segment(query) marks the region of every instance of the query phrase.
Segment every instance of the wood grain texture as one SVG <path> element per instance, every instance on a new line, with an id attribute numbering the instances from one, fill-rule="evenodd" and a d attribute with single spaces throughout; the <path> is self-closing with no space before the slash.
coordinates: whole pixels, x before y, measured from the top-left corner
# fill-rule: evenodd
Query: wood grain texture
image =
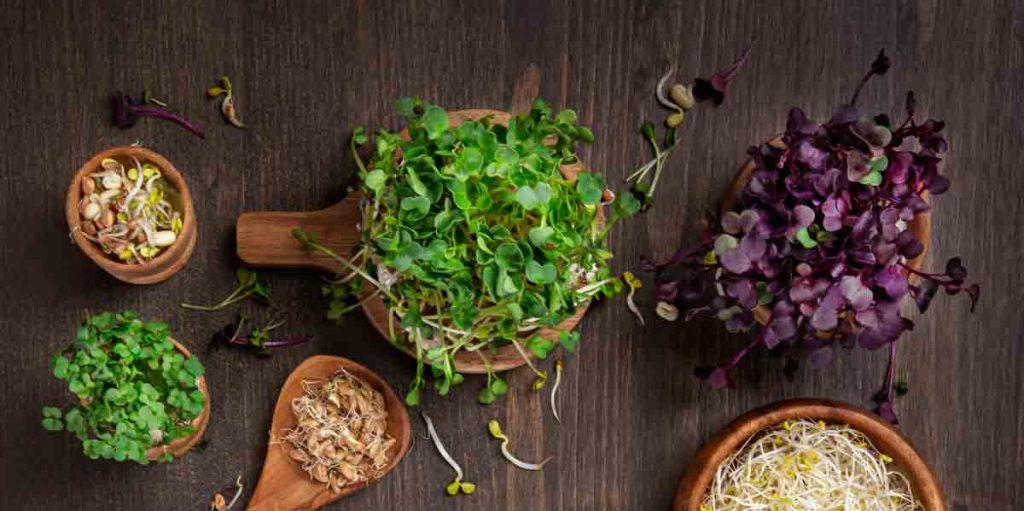
<path id="1" fill-rule="evenodd" d="M 1024 506 L 1024 315 L 1024 273 L 1018 269 L 1024 246 L 1024 174 L 1018 171 L 1024 118 L 1024 4 L 1011 0 L 782 0 L 770 2 L 731 0 L 473 0 L 334 1 L 0 0 L 0 219 L 0 334 L 6 342 L 0 365 L 0 472 L 2 509 L 198 509 L 242 474 L 247 500 L 260 469 L 274 401 L 286 376 L 300 361 L 314 354 L 342 355 L 368 366 L 399 391 L 413 379 L 413 361 L 385 343 L 360 314 L 329 324 L 315 272 L 275 271 L 264 274 L 290 321 L 280 333 L 315 334 L 317 341 L 260 359 L 239 350 L 206 351 L 205 340 L 236 312 L 195 313 L 179 310 L 177 302 L 217 301 L 234 286 L 234 221 L 244 211 L 312 211 L 340 201 L 353 169 L 345 142 L 353 127 L 393 128 L 399 124 L 392 102 L 403 95 L 420 95 L 452 109 L 508 106 L 536 71 L 539 93 L 556 107 L 572 107 L 598 140 L 582 151 L 585 161 L 615 184 L 650 156 L 637 130 L 641 121 L 664 115 L 652 97 L 653 86 L 671 63 L 681 79 L 710 74 L 756 37 L 756 49 L 721 107 L 692 110 L 658 188 L 658 205 L 611 234 L 615 269 L 639 270 L 641 257 L 660 258 L 697 239 L 705 211 L 713 211 L 749 146 L 780 132 L 793 105 L 820 119 L 848 95 L 880 47 L 886 48 L 894 68 L 862 93 L 859 104 L 900 116 L 905 90 L 915 90 L 920 112 L 946 121 L 952 151 L 945 167 L 954 187 L 934 200 L 932 246 L 925 268 L 938 269 L 958 254 L 983 288 L 982 303 L 972 316 L 964 300 L 939 297 L 902 342 L 898 377 L 908 381 L 911 393 L 897 402 L 902 432 L 934 467 L 953 510 L 1015 510 Z M 475 404 L 483 378 L 471 377 L 444 400 L 425 393 L 424 408 L 478 490 L 473 497 L 452 499 L 442 495 L 451 471 L 425 440 L 418 420 L 409 457 L 381 482 L 326 509 L 667 510 L 686 466 L 707 439 L 740 413 L 785 397 L 829 397 L 865 406 L 885 375 L 885 352 L 844 351 L 830 370 L 802 370 L 791 383 L 783 379 L 781 358 L 759 354 L 737 372 L 738 389 L 715 392 L 693 381 L 693 366 L 723 361 L 745 342 L 710 319 L 664 324 L 648 311 L 648 327 L 639 327 L 620 299 L 595 304 L 583 322 L 582 349 L 568 358 L 560 393 L 562 425 L 552 419 L 545 394 L 532 393 L 530 371 L 510 372 L 511 397 L 488 408 Z M 192 452 L 174 463 L 144 467 L 88 461 L 74 439 L 42 431 L 40 408 L 63 398 L 64 386 L 48 374 L 48 355 L 68 342 L 85 313 L 126 308 L 170 322 L 172 332 L 203 358 L 214 401 L 203 453 Z M 200 240 L 187 267 L 157 286 L 127 286 L 110 277 L 68 242 L 63 197 L 74 170 L 97 150 L 138 141 L 164 155 L 186 174 L 195 205 Z M 108 96 L 119 89 L 136 95 L 145 88 L 206 128 L 204 141 L 169 123 L 146 118 L 127 132 L 112 127 Z M 557 455 L 541 474 L 521 472 L 504 461 L 484 425 L 498 418 L 523 459 Z M 226 72 L 234 83 L 240 115 L 252 129 L 238 131 L 225 123 L 204 90 Z M 646 285 L 636 297 L 646 312 L 654 307 L 654 286 Z M 241 308 L 266 321 L 269 311 L 247 303 Z"/>

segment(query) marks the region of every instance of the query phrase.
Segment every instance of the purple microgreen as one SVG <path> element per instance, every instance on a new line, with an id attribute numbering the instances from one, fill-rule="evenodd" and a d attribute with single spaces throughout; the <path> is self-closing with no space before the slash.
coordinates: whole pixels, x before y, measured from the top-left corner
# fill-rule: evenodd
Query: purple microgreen
<path id="1" fill-rule="evenodd" d="M 736 75 L 739 70 L 749 58 L 754 43 L 752 40 L 745 48 L 740 57 L 735 60 L 732 65 L 711 75 L 710 79 L 699 78 L 694 81 L 693 92 L 694 98 L 698 101 L 702 101 L 711 100 L 716 106 L 721 104 L 724 100 L 729 85 Z"/>
<path id="2" fill-rule="evenodd" d="M 841 348 L 895 349 L 897 340 L 915 324 L 901 312 L 901 304 L 912 299 L 924 313 L 938 289 L 949 295 L 967 294 L 973 310 L 981 291 L 977 284 L 966 283 L 968 273 L 959 257 L 948 260 L 942 273 L 922 272 L 909 263 L 924 253 L 925 243 L 912 228 L 915 217 L 931 209 L 924 194 L 945 191 L 951 183 L 939 171 L 947 147 L 941 120 L 909 121 L 895 128 L 886 114 L 863 116 L 852 104 L 869 77 L 886 73 L 890 63 L 882 52 L 848 104 L 838 106 L 829 122 L 814 122 L 798 108 L 791 108 L 784 135 L 750 150 L 751 177 L 733 202 L 734 206 L 708 227 L 696 245 L 680 249 L 666 261 L 655 266 L 658 303 L 686 308 L 685 317 L 705 311 L 722 321 L 729 332 L 747 332 L 753 340 L 725 365 L 698 368 L 695 374 L 715 387 L 730 386 L 729 374 L 755 347 L 785 353 L 791 358 L 802 353 L 812 367 L 826 367 Z M 893 384 L 891 374 L 879 407 L 880 414 L 895 419 L 890 393 Z M 908 97 L 907 113 L 913 116 L 913 95 Z M 786 371 L 792 374 L 798 364 L 787 363 Z"/>
<path id="3" fill-rule="evenodd" d="M 171 111 L 166 108 L 155 103 L 151 104 L 136 100 L 118 90 L 112 98 L 114 113 L 114 122 L 118 128 L 127 129 L 134 126 L 141 117 L 154 117 L 174 122 L 200 138 L 206 138 L 203 130 L 180 115 Z"/>

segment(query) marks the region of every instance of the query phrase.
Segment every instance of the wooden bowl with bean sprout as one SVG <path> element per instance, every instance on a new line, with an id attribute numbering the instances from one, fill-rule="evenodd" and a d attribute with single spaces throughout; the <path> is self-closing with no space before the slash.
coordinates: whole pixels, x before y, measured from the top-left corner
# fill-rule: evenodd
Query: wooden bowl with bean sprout
<path id="1" fill-rule="evenodd" d="M 720 467 L 731 460 L 733 454 L 744 449 L 750 442 L 787 421 L 809 420 L 824 425 L 845 425 L 862 434 L 887 462 L 892 464 L 908 483 L 913 497 L 919 504 L 919 508 L 928 511 L 947 511 L 943 492 L 935 475 L 921 456 L 899 432 L 876 415 L 864 409 L 836 401 L 820 399 L 796 399 L 776 402 L 746 413 L 729 424 L 716 436 L 700 449 L 680 483 L 673 506 L 674 511 L 699 511 L 706 509 L 705 498 L 715 480 Z"/>
<path id="2" fill-rule="evenodd" d="M 192 198 L 184 178 L 171 162 L 152 150 L 135 146 L 118 146 L 97 153 L 78 169 L 71 181 L 66 197 L 66 216 L 71 238 L 92 261 L 119 280 L 133 284 L 154 284 L 168 279 L 185 265 L 191 256 L 197 240 L 197 225 Z M 94 231 L 95 225 L 88 226 L 85 209 L 96 195 L 93 189 L 102 179 L 95 176 L 106 172 L 102 165 L 111 160 L 125 164 L 146 162 L 147 173 L 153 173 L 155 168 L 169 193 L 160 200 L 169 204 L 176 219 L 174 229 L 166 228 L 159 232 L 148 226 L 137 235 L 147 243 L 146 248 L 157 253 L 129 255 L 126 261 L 104 251 L 97 241 L 102 233 L 90 233 L 83 230 Z M 138 193 L 150 180 L 136 169 L 127 169 L 136 172 L 137 179 L 133 182 L 115 183 L 125 191 L 125 198 L 134 192 Z M 120 215 L 122 210 L 116 205 L 100 214 Z M 162 209 L 167 209 L 162 203 L 157 205 Z M 96 211 L 88 211 L 91 216 Z"/>

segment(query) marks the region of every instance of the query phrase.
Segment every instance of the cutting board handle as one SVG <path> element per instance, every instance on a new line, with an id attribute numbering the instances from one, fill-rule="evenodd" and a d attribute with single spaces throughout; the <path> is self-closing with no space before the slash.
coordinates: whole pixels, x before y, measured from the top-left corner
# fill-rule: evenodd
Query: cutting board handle
<path id="1" fill-rule="evenodd" d="M 362 194 L 352 194 L 336 205 L 321 210 L 306 212 L 251 212 L 242 214 L 237 221 L 236 232 L 237 255 L 247 264 L 253 267 L 296 268 L 316 269 L 336 273 L 343 269 L 340 263 L 325 255 L 305 251 L 293 235 L 293 230 L 297 228 L 316 236 L 320 243 L 329 248 L 342 257 L 349 257 L 352 250 L 360 243 L 360 233 L 357 228 L 360 220 L 359 201 Z"/>

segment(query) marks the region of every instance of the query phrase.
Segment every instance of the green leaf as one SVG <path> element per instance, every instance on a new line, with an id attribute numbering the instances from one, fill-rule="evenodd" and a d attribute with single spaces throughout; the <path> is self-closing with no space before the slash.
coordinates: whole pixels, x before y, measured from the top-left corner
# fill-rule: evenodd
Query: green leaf
<path id="1" fill-rule="evenodd" d="M 627 218 L 637 213 L 641 208 L 641 203 L 631 192 L 624 192 L 617 195 L 616 196 L 612 206 L 612 219 L 617 220 Z"/>
<path id="2" fill-rule="evenodd" d="M 363 127 L 357 127 L 353 132 L 352 138 L 354 143 L 359 146 L 364 145 L 368 141 L 368 137 Z"/>
<path id="3" fill-rule="evenodd" d="M 386 184 L 387 179 L 387 175 L 383 170 L 375 169 L 366 174 L 364 178 L 364 183 L 367 188 L 375 192 L 380 192 Z"/>
<path id="4" fill-rule="evenodd" d="M 447 129 L 449 125 L 449 118 L 447 112 L 443 109 L 439 107 L 431 105 L 426 108 L 422 120 L 424 126 L 427 131 L 428 137 L 432 140 L 438 139 Z"/>
<path id="5" fill-rule="evenodd" d="M 496 396 L 503 396 L 507 394 L 509 389 L 507 382 L 499 377 L 495 376 L 489 384 L 488 389 Z"/>
<path id="6" fill-rule="evenodd" d="M 536 335 L 528 339 L 527 344 L 527 348 L 536 356 L 540 359 L 546 359 L 552 350 L 557 346 L 556 342 L 543 337 L 539 335 Z"/>
<path id="7" fill-rule="evenodd" d="M 815 248 L 819 243 L 810 237 L 809 231 L 807 227 L 803 227 L 796 232 L 796 237 L 803 247 L 809 249 Z"/>
<path id="8" fill-rule="evenodd" d="M 880 171 L 876 170 L 872 170 L 858 181 L 862 184 L 870 186 L 878 186 L 882 183 L 883 179 L 883 175 Z"/>
<path id="9" fill-rule="evenodd" d="M 481 404 L 488 405 L 493 403 L 496 401 L 496 397 L 494 393 L 488 387 L 484 387 L 478 395 L 478 400 Z"/>
<path id="10" fill-rule="evenodd" d="M 412 98 L 401 98 L 396 101 L 395 107 L 401 117 L 410 118 L 415 115 L 415 108 L 418 102 Z"/>
<path id="11" fill-rule="evenodd" d="M 413 211 L 417 213 L 420 218 L 424 216 L 429 212 L 430 206 L 430 201 L 424 197 L 407 197 L 402 199 L 401 204 L 401 209 L 404 211 Z"/>
<path id="12" fill-rule="evenodd" d="M 43 416 L 46 418 L 54 418 L 58 419 L 62 417 L 62 412 L 60 408 L 49 406 L 45 406 L 42 410 Z"/>
<path id="13" fill-rule="evenodd" d="M 530 260 L 526 266 L 526 275 L 528 280 L 537 284 L 549 284 L 555 282 L 557 275 L 557 271 L 555 265 L 551 263 L 541 264 L 534 260 Z"/>
<path id="14" fill-rule="evenodd" d="M 604 186 L 603 179 L 598 175 L 592 174 L 588 172 L 580 172 L 577 176 L 576 187 L 577 195 L 585 204 L 592 205 L 596 205 L 601 201 L 604 191 Z"/>
<path id="15" fill-rule="evenodd" d="M 559 342 L 566 351 L 570 353 L 573 353 L 579 343 L 581 336 L 578 331 L 568 332 L 562 331 L 559 335 Z"/>
<path id="16" fill-rule="evenodd" d="M 62 421 L 58 418 L 44 418 L 41 422 L 44 429 L 48 431 L 55 432 L 62 431 L 64 426 Z"/>
<path id="17" fill-rule="evenodd" d="M 517 269 L 522 267 L 524 261 L 524 257 L 520 248 L 517 244 L 509 243 L 503 243 L 496 248 L 495 253 L 495 263 L 501 268 L 508 270 Z"/>
<path id="18" fill-rule="evenodd" d="M 539 200 L 536 193 L 532 187 L 528 186 L 522 186 L 517 191 L 517 198 L 518 202 L 524 209 L 529 210 L 536 208 L 539 203 Z"/>
<path id="19" fill-rule="evenodd" d="M 548 240 L 554 232 L 553 228 L 546 226 L 538 226 L 530 229 L 528 235 L 532 244 L 540 248 L 544 248 Z"/>
<path id="20" fill-rule="evenodd" d="M 568 125 L 572 125 L 576 124 L 577 120 L 577 114 L 574 110 L 566 109 L 559 112 L 556 117 L 556 122 L 560 124 Z"/>
<path id="21" fill-rule="evenodd" d="M 205 371 L 203 366 L 196 357 L 193 356 L 186 359 L 183 364 L 183 368 L 191 375 L 196 378 L 203 376 Z"/>

